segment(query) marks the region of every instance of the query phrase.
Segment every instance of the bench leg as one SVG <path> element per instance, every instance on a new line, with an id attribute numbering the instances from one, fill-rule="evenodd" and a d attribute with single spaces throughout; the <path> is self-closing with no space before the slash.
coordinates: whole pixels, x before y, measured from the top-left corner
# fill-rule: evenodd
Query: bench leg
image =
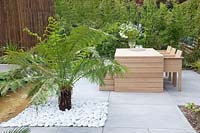
<path id="1" fill-rule="evenodd" d="M 177 84 L 177 73 L 175 72 L 173 72 L 173 79 L 172 83 L 175 88 Z"/>
<path id="2" fill-rule="evenodd" d="M 168 77 L 168 72 L 165 72 L 165 77 Z"/>
<path id="3" fill-rule="evenodd" d="M 181 91 L 182 87 L 182 71 L 178 72 L 178 90 Z"/>
<path id="4" fill-rule="evenodd" d="M 168 80 L 171 81 L 171 72 L 169 72 L 168 75 Z"/>

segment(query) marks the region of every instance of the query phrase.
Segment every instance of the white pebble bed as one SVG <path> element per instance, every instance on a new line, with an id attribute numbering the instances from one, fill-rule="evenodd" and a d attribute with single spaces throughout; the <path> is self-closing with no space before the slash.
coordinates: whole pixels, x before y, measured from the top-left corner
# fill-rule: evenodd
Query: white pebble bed
<path id="1" fill-rule="evenodd" d="M 59 110 L 58 106 L 57 99 L 51 99 L 49 102 L 43 105 L 39 105 L 37 110 L 36 111 L 36 106 L 31 106 L 27 108 L 21 113 L 15 117 L 6 122 L 0 123 L 0 127 L 17 127 L 28 126 L 32 127 L 37 126 L 42 127 L 63 126 L 85 127 L 103 127 L 107 118 L 108 110 L 108 102 L 89 100 L 73 100 L 72 102 L 72 106 L 71 110 L 61 111 Z"/>

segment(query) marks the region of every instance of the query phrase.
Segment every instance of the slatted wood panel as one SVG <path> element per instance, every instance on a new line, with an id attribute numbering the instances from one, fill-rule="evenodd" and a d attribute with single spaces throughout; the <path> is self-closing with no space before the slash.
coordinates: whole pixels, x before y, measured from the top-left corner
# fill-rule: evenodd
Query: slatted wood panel
<path id="1" fill-rule="evenodd" d="M 164 72 L 173 72 L 173 76 L 172 77 L 173 77 L 173 81 L 172 82 L 174 86 L 176 86 L 177 80 L 177 74 L 178 76 L 178 90 L 181 91 L 182 85 L 182 61 L 183 57 L 179 57 L 173 56 L 175 57 L 165 57 L 164 60 Z M 171 76 L 169 77 L 171 78 Z"/>
<path id="2" fill-rule="evenodd" d="M 182 59 L 184 58 L 164 58 L 164 71 L 167 72 L 175 72 L 182 71 Z"/>
<path id="3" fill-rule="evenodd" d="M 19 20 L 18 5 L 17 7 L 18 3 L 17 0 L 0 0 L 0 31 L 0 41 L 1 47 L 2 49 L 3 45 L 9 41 L 13 40 L 14 41 L 17 43 L 19 43 L 20 37 L 20 27 Z"/>
<path id="4" fill-rule="evenodd" d="M 54 12 L 54 0 L 0 0 L 0 41 L 1 51 L 3 46 L 8 42 L 13 42 L 19 45 L 18 46 L 18 47 L 22 47 L 29 48 L 35 45 L 36 40 L 35 39 L 35 38 L 29 36 L 25 33 L 23 31 L 24 28 L 27 27 L 32 31 L 40 34 L 41 35 L 48 22 L 48 18 L 49 16 L 53 16 Z"/>
<path id="5" fill-rule="evenodd" d="M 105 78 L 104 83 L 105 81 L 105 85 L 104 86 L 100 86 L 99 89 L 102 91 L 113 91 L 114 89 L 114 79 L 107 75 Z"/>
<path id="6" fill-rule="evenodd" d="M 163 71 L 164 61 L 163 56 L 156 51 L 152 49 L 145 49 L 147 50 L 142 52 L 140 51 L 133 51 L 131 52 L 127 50 L 121 49 L 117 49 L 117 51 L 115 55 L 115 60 L 116 60 L 123 65 L 125 65 L 128 69 L 127 75 L 126 73 L 123 78 L 117 77 L 115 77 L 114 82 L 114 87 L 115 91 L 125 91 L 144 92 L 162 92 L 163 90 Z M 124 57 L 122 56 L 125 55 Z"/>

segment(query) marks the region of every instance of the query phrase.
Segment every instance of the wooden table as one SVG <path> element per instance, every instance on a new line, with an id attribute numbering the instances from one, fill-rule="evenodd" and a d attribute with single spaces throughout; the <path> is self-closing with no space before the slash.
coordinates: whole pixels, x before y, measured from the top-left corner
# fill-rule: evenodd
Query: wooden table
<path id="1" fill-rule="evenodd" d="M 163 90 L 163 70 L 164 62 L 163 55 L 151 48 L 148 48 L 141 51 L 137 51 L 132 49 L 117 49 L 115 55 L 115 60 L 116 60 L 121 64 L 127 67 L 128 68 L 128 72 L 122 78 L 120 77 L 115 77 L 114 80 L 114 91 L 123 91 L 144 92 L 162 92 Z"/>

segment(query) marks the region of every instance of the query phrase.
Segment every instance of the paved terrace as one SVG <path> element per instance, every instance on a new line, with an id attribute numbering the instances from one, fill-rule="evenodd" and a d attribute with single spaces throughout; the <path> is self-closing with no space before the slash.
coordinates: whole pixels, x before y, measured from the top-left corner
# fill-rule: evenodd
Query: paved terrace
<path id="1" fill-rule="evenodd" d="M 98 85 L 89 83 L 87 80 L 81 80 L 75 87 L 73 94 L 73 98 L 82 99 L 99 99 L 105 101 L 105 100 L 109 101 L 109 112 L 108 119 L 104 127 L 100 128 L 93 128 L 61 127 L 51 127 L 45 128 L 37 127 L 31 128 L 32 133 L 195 133 L 189 123 L 179 109 L 177 105 L 183 105 L 189 102 L 194 102 L 200 104 L 200 96 L 199 98 L 200 90 L 200 75 L 192 71 L 183 71 L 183 85 L 182 92 L 178 92 L 176 88 L 175 88 L 168 82 L 165 83 L 165 91 L 162 93 L 122 93 L 103 91 L 98 91 Z M 3 67 L 0 67 L 0 71 L 1 70 L 7 69 L 7 65 Z M 0 128 L 1 133 L 9 128 Z"/>

